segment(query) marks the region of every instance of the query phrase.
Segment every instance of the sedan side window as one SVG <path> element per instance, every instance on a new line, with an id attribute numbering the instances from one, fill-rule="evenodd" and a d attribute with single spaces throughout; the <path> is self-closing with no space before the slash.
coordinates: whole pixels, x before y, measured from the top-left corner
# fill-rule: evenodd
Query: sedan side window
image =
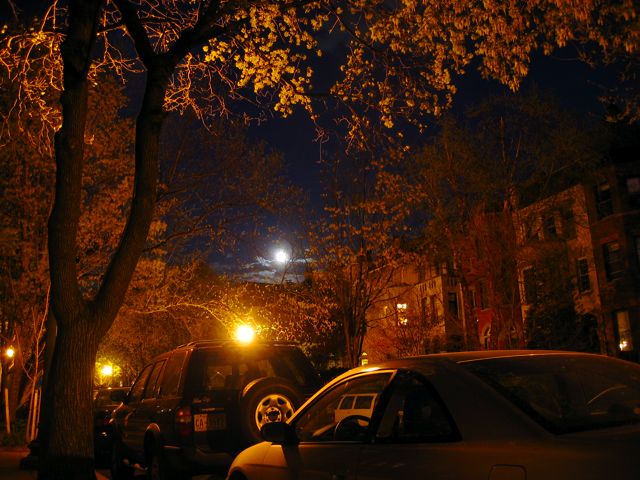
<path id="1" fill-rule="evenodd" d="M 437 442 L 454 441 L 460 439 L 457 430 L 433 388 L 425 382 L 412 375 L 399 380 L 395 386 L 394 391 L 383 417 L 377 436 L 378 441 L 394 443 L 421 442 Z"/>
<path id="2" fill-rule="evenodd" d="M 346 380 L 327 392 L 309 407 L 299 418 L 295 425 L 296 433 L 301 442 L 356 441 L 365 441 L 371 417 L 381 395 L 392 377 L 392 372 L 382 372 L 384 373 L 367 374 Z"/>
<path id="3" fill-rule="evenodd" d="M 373 412 L 383 391 L 389 383 L 393 372 L 378 373 L 362 375 L 345 381 L 328 391 L 304 412 L 295 425 L 296 433 L 301 442 L 330 442 L 339 441 L 356 442 L 365 440 Z"/>

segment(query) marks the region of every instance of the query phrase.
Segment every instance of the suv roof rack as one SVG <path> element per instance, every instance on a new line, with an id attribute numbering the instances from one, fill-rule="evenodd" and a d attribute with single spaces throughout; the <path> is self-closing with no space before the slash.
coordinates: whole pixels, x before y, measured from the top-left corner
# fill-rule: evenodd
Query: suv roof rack
<path id="1" fill-rule="evenodd" d="M 218 340 L 204 339 L 189 342 L 185 344 L 180 345 L 176 348 L 198 347 L 213 346 L 222 346 L 232 344 L 236 344 L 240 343 L 232 339 Z M 299 342 L 291 341 L 257 341 L 252 343 L 258 345 L 287 346 L 300 346 Z"/>

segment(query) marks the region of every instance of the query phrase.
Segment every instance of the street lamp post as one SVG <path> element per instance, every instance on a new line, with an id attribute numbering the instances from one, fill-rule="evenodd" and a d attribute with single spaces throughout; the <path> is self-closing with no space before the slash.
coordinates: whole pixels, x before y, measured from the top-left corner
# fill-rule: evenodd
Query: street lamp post
<path id="1" fill-rule="evenodd" d="M 3 396 L 5 408 L 6 430 L 7 434 L 11 434 L 10 411 L 8 389 L 6 385 L 6 379 L 7 379 L 9 370 L 12 368 L 15 354 L 15 350 L 11 345 L 5 349 L 4 355 L 3 370 L 3 376 L 5 381 L 3 383 Z"/>

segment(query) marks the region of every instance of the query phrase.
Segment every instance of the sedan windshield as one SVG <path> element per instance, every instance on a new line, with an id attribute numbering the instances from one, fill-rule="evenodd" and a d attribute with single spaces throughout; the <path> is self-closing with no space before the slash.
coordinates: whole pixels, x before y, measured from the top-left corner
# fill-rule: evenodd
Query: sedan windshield
<path id="1" fill-rule="evenodd" d="M 462 365 L 486 382 L 548 430 L 556 434 L 575 432 L 623 425 L 640 422 L 640 366 L 629 363 L 596 356 L 537 355 L 535 356 L 505 357 L 462 362 Z"/>

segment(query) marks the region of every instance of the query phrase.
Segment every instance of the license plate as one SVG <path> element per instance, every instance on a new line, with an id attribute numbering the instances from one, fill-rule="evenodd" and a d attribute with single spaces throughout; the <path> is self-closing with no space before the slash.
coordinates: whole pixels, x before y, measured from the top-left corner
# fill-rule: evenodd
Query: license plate
<path id="1" fill-rule="evenodd" d="M 201 432 L 213 430 L 221 430 L 226 428 L 226 417 L 224 413 L 211 413 L 207 414 L 198 414 L 194 415 L 194 432 Z"/>

